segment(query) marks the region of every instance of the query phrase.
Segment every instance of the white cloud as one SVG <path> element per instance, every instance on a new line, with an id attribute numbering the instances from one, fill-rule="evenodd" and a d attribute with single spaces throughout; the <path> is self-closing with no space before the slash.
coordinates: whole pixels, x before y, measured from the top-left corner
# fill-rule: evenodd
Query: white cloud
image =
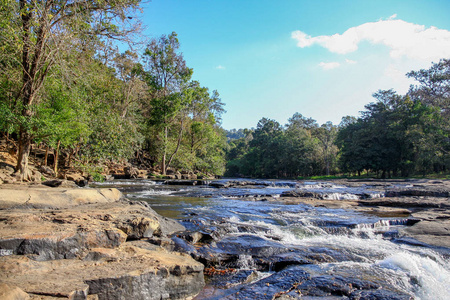
<path id="1" fill-rule="evenodd" d="M 358 62 L 353 60 L 347 59 L 345 59 L 345 62 L 348 64 L 355 64 Z"/>
<path id="2" fill-rule="evenodd" d="M 220 65 L 219 64 L 216 68 L 216 69 L 221 70 L 225 70 L 226 68 L 224 66 Z"/>
<path id="3" fill-rule="evenodd" d="M 329 70 L 337 68 L 341 65 L 340 64 L 339 62 L 331 62 L 327 63 L 323 62 L 320 62 L 319 65 L 321 67 L 325 70 Z"/>
<path id="4" fill-rule="evenodd" d="M 371 22 L 350 28 L 342 34 L 327 35 L 312 37 L 301 31 L 294 31 L 291 35 L 293 39 L 297 40 L 297 45 L 302 48 L 311 46 L 317 44 L 327 49 L 331 52 L 341 54 L 346 54 L 356 51 L 360 42 L 367 41 L 373 44 L 381 44 L 390 48 L 390 56 L 394 58 L 407 57 L 413 59 L 418 59 L 424 61 L 437 61 L 441 58 L 450 57 L 450 31 L 433 27 L 427 28 L 423 25 L 414 24 L 401 20 L 394 19 L 397 15 L 393 15 L 387 20 L 382 20 L 375 22 Z"/>
<path id="5" fill-rule="evenodd" d="M 397 14 L 395 14 L 391 15 L 388 19 L 388 20 L 392 20 L 396 18 L 397 18 Z"/>

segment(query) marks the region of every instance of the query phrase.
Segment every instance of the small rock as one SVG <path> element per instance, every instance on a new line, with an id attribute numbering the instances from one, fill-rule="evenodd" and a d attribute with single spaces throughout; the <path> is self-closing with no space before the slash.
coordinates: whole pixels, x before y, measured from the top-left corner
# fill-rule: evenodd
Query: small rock
<path id="1" fill-rule="evenodd" d="M 55 173 L 53 169 L 48 166 L 42 165 L 37 169 L 40 171 L 40 172 L 46 175 L 53 177 L 55 177 Z"/>
<path id="2" fill-rule="evenodd" d="M 14 173 L 15 172 L 14 167 L 6 163 L 2 162 L 0 164 L 0 169 L 3 169 L 5 174 L 10 175 Z"/>
<path id="3" fill-rule="evenodd" d="M 78 187 L 76 183 L 72 181 L 56 179 L 54 180 L 48 180 L 41 183 L 42 184 L 51 187 L 61 187 L 70 188 L 74 188 Z"/>
<path id="4" fill-rule="evenodd" d="M 139 171 L 138 169 L 134 167 L 129 166 L 124 168 L 124 171 L 126 178 L 131 179 L 135 179 L 139 177 Z"/>

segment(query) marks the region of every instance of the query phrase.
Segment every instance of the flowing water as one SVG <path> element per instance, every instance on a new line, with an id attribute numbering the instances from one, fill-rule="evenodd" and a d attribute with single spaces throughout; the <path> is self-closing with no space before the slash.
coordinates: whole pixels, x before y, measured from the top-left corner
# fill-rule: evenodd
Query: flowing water
<path id="1" fill-rule="evenodd" d="M 322 297 L 329 299 L 350 299 L 339 291 L 326 293 L 326 289 L 319 284 L 325 280 L 326 285 L 338 286 L 337 278 L 353 281 L 353 287 L 363 280 L 365 284 L 374 286 L 364 289 L 393 291 L 395 295 L 409 295 L 415 299 L 450 299 L 450 266 L 448 249 L 437 249 L 398 236 L 398 229 L 410 225 L 412 221 L 406 217 L 383 218 L 350 210 L 315 207 L 303 204 L 285 204 L 278 198 L 283 192 L 300 191 L 320 193 L 324 199 L 350 199 L 383 197 L 382 193 L 369 187 L 354 188 L 317 182 L 271 181 L 253 181 L 251 185 L 216 188 L 210 185 L 184 186 L 174 186 L 148 180 L 122 180 L 102 185 L 117 187 L 130 199 L 148 202 L 154 210 L 164 216 L 177 219 L 191 232 L 202 232 L 205 240 L 195 247 L 186 245 L 184 250 L 214 269 L 231 269 L 240 276 L 224 276 L 218 281 L 212 276 L 205 289 L 196 299 L 235 299 L 256 298 L 254 289 L 260 288 L 262 283 L 269 286 L 274 274 L 283 272 L 302 272 L 311 278 L 296 289 L 311 298 Z M 360 299 L 392 299 L 389 293 L 377 297 Z M 246 290 L 250 296 L 244 297 Z M 395 299 L 408 299 L 399 297 Z"/>

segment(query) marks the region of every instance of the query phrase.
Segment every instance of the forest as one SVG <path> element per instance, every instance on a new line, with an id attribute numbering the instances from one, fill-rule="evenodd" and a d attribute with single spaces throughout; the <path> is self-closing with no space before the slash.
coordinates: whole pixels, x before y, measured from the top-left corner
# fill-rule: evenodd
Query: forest
<path id="1" fill-rule="evenodd" d="M 400 95 L 392 90 L 379 90 L 373 94 L 374 102 L 367 104 L 360 117 L 348 116 L 344 117 L 338 126 L 328 122 L 319 126 L 315 120 L 303 116 L 299 113 L 295 113 L 284 126 L 274 120 L 263 118 L 258 122 L 256 129 L 248 130 L 232 130 L 229 134 L 230 140 L 227 155 L 227 176 L 244 176 L 270 178 L 290 178 L 337 174 L 358 175 L 364 173 L 381 178 L 406 177 L 414 175 L 441 174 L 448 173 L 450 165 L 450 60 L 443 59 L 429 68 L 410 72 L 405 75 L 416 80 L 417 85 L 412 85 L 406 95 Z"/>
<path id="2" fill-rule="evenodd" d="M 45 149 L 44 164 L 51 164 L 56 174 L 60 168 L 76 168 L 92 172 L 107 161 L 123 161 L 144 156 L 150 165 L 156 167 L 163 176 L 170 167 L 222 174 L 225 166 L 224 152 L 226 141 L 220 123 L 221 115 L 224 111 L 223 104 L 217 91 L 211 91 L 192 79 L 193 70 L 187 66 L 179 47 L 179 41 L 175 32 L 148 41 L 141 35 L 139 21 L 132 16 L 139 8 L 139 0 L 90 1 L 76 2 L 67 0 L 55 1 L 17 1 L 7 0 L 1 12 L 0 79 L 0 132 L 16 152 L 18 158 L 16 171 L 25 181 L 31 177 L 28 169 L 30 152 L 38 149 Z M 118 45 L 127 45 L 128 49 L 120 53 Z"/>
<path id="3" fill-rule="evenodd" d="M 165 175 L 169 169 L 194 171 L 208 174 L 265 178 L 292 178 L 339 174 L 358 175 L 370 173 L 378 177 L 425 175 L 433 173 L 447 174 L 450 167 L 450 59 L 443 59 L 428 68 L 406 74 L 416 82 L 404 96 L 392 90 L 380 90 L 374 93 L 374 102 L 367 105 L 359 117 L 346 116 L 338 126 L 330 122 L 320 125 L 314 120 L 296 112 L 285 125 L 263 117 L 254 128 L 225 131 L 220 124 L 225 105 L 217 91 L 211 91 L 192 78 L 194 70 L 188 66 L 180 49 L 180 43 L 176 32 L 150 39 L 142 35 L 139 19 L 135 15 L 140 9 L 140 0 L 87 1 L 53 0 L 40 1 L 4 0 L 0 14 L 0 134 L 17 157 L 16 174 L 23 180 L 30 179 L 29 163 L 30 153 L 40 150 L 46 154 L 42 164 L 51 166 L 55 173 L 70 168 L 84 172 L 100 174 L 107 163 L 135 161 L 143 163 L 154 173 Z"/>

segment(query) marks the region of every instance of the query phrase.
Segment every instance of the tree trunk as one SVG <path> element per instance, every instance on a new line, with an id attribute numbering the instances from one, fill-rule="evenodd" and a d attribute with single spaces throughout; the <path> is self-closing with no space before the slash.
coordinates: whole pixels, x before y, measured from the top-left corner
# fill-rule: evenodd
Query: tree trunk
<path id="1" fill-rule="evenodd" d="M 56 176 L 57 176 L 58 166 L 58 160 L 59 152 L 60 142 L 59 140 L 57 146 L 55 150 L 54 165 L 54 171 Z"/>
<path id="2" fill-rule="evenodd" d="M 31 173 L 28 167 L 30 149 L 31 147 L 31 137 L 26 131 L 24 128 L 20 128 L 19 148 L 19 152 L 18 156 L 16 169 L 16 173 L 20 174 L 22 182 L 23 181 L 27 181 L 31 180 Z"/>
<path id="3" fill-rule="evenodd" d="M 167 146 L 168 132 L 168 128 L 166 125 L 164 128 L 163 151 L 163 155 L 162 159 L 161 166 L 162 175 L 166 175 L 166 160 Z"/>
<path id="4" fill-rule="evenodd" d="M 44 166 L 47 166 L 48 164 L 48 157 L 49 147 L 47 144 L 46 149 L 44 160 Z"/>
<path id="5" fill-rule="evenodd" d="M 180 127 L 179 138 L 178 136 L 177 146 L 175 150 L 170 157 L 168 163 L 167 162 L 167 167 L 169 167 L 171 163 L 174 156 L 175 156 L 179 149 L 181 143 L 183 132 L 183 122 L 181 122 Z"/>

